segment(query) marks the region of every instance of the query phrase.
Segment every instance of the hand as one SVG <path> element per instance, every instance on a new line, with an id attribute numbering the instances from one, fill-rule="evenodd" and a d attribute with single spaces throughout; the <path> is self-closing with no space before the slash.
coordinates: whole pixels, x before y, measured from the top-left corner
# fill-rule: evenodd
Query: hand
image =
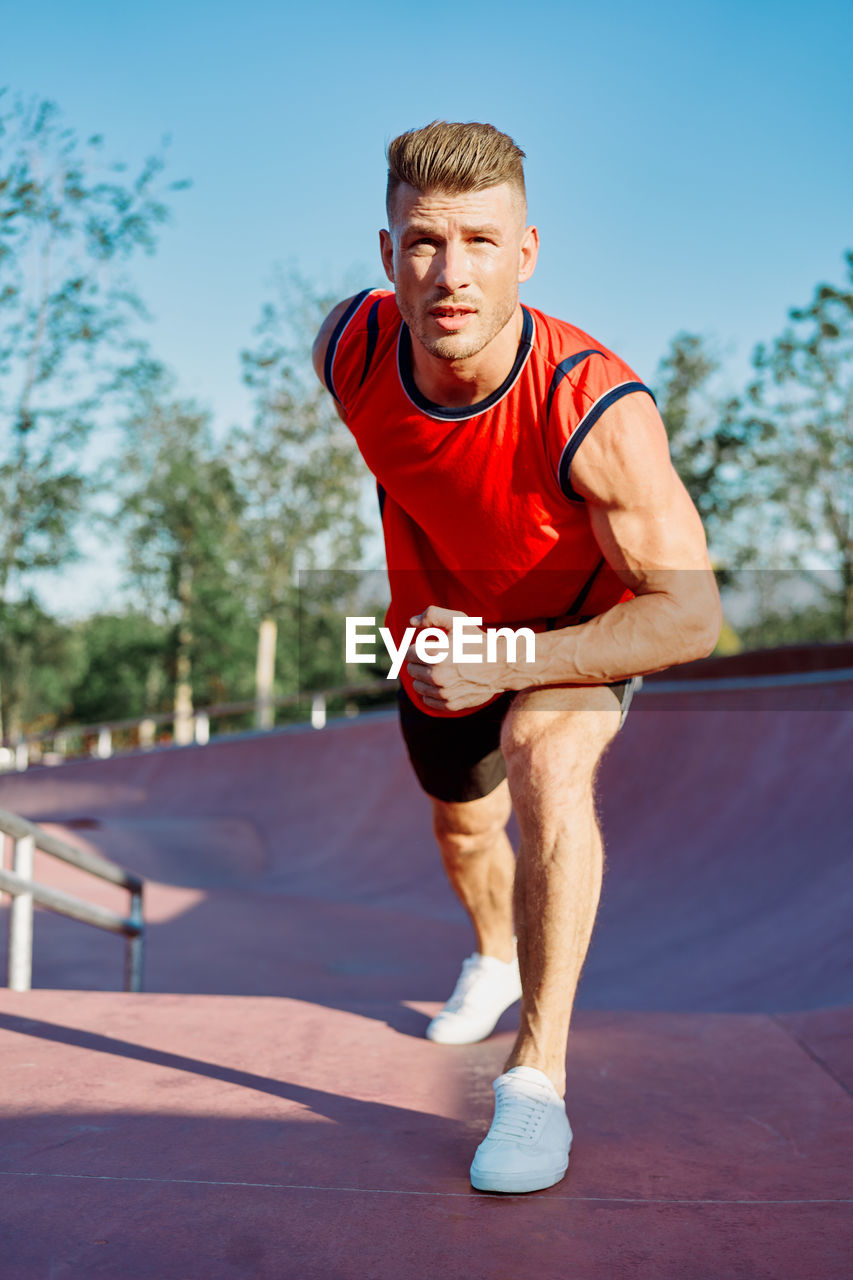
<path id="1" fill-rule="evenodd" d="M 477 653 L 477 637 L 481 637 L 482 662 L 471 659 L 454 664 L 451 653 L 434 663 L 425 663 L 418 657 L 413 644 L 407 651 L 406 664 L 416 692 L 427 706 L 442 711 L 458 711 L 483 705 L 508 688 L 509 667 L 505 661 L 487 662 L 485 658 L 485 631 L 472 625 L 466 628 L 465 642 L 468 652 Z M 436 628 L 450 635 L 454 618 L 469 617 L 465 613 L 432 605 L 422 613 L 410 619 L 410 623 L 421 631 L 427 628 Z"/>

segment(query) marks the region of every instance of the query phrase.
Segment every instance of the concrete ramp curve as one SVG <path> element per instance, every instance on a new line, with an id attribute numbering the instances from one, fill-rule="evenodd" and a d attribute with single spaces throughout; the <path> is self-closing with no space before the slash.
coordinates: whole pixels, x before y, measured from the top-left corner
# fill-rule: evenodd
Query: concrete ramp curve
<path id="1" fill-rule="evenodd" d="M 0 993 L 0 1063 L 4 1076 L 0 1170 L 6 1212 L 3 1280 L 125 1276 L 144 1280 L 451 1277 L 679 1280 L 849 1280 L 853 1255 L 853 974 L 851 862 L 853 683 L 844 672 L 803 683 L 730 685 L 724 668 L 714 689 L 691 679 L 648 681 L 602 766 L 598 791 L 608 859 L 602 903 L 569 1040 L 567 1105 L 576 1135 L 568 1179 L 535 1197 L 487 1197 L 470 1190 L 466 1167 L 491 1115 L 491 1082 L 509 1050 L 518 1013 L 510 1009 L 489 1041 L 455 1050 L 429 1044 L 422 1033 L 473 946 L 468 923 L 445 882 L 429 830 L 429 807 L 412 778 L 392 713 L 378 713 L 318 730 L 286 730 L 0 776 L 0 803 L 146 876 L 149 931 L 145 995 L 120 994 L 121 941 L 47 914 L 37 914 L 33 993 Z M 44 880 L 119 908 L 123 895 L 42 858 Z"/>

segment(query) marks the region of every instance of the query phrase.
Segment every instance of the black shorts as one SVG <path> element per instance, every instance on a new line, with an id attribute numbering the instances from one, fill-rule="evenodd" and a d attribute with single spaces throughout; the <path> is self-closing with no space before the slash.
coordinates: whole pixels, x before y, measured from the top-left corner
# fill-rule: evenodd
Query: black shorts
<path id="1" fill-rule="evenodd" d="M 505 761 L 499 745 L 502 722 L 516 693 L 508 692 L 470 715 L 452 718 L 431 716 L 416 707 L 401 686 L 397 692 L 401 728 L 411 762 L 423 790 L 432 797 L 447 802 L 465 802 L 483 797 L 495 789 L 506 776 Z M 636 678 L 609 684 L 622 706 L 621 729 L 639 680 Z"/>

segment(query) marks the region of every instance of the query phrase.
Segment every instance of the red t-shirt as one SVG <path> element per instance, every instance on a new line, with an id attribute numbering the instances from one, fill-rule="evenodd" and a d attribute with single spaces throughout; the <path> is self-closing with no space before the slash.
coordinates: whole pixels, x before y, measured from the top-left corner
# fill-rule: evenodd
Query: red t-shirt
<path id="1" fill-rule="evenodd" d="M 333 332 L 326 354 L 325 380 L 378 483 L 392 601 L 386 622 L 398 646 L 411 617 L 433 604 L 483 618 L 483 626 L 528 626 L 538 632 L 602 613 L 632 594 L 607 564 L 591 530 L 585 502 L 571 487 L 571 464 L 577 448 L 606 408 L 620 397 L 637 391 L 651 393 L 622 360 L 582 331 L 531 308 L 523 307 L 523 330 L 515 361 L 504 383 L 480 403 L 451 409 L 430 402 L 417 390 L 412 371 L 411 338 L 390 291 L 368 290 L 355 297 Z M 400 677 L 414 703 L 434 715 L 415 694 L 404 666 Z"/>

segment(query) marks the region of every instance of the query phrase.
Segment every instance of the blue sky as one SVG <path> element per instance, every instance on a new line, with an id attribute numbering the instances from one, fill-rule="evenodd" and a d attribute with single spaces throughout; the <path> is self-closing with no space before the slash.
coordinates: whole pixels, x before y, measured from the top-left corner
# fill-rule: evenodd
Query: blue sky
<path id="1" fill-rule="evenodd" d="M 154 318 L 147 332 L 156 353 L 176 370 L 182 391 L 208 405 L 223 430 L 248 410 L 239 379 L 239 352 L 249 342 L 276 265 L 293 266 L 319 285 L 380 282 L 376 230 L 383 224 L 384 144 L 399 131 L 438 118 L 488 120 L 512 135 L 526 152 L 531 216 L 542 232 L 543 254 L 523 298 L 575 323 L 618 351 L 648 380 L 676 331 L 703 332 L 720 346 L 733 390 L 743 382 L 753 344 L 780 332 L 789 306 L 807 301 L 818 280 L 841 278 L 843 249 L 853 246 L 853 159 L 851 155 L 853 8 L 849 3 L 731 2 L 681 4 L 475 3 L 290 5 L 187 0 L 124 6 L 92 0 L 23 6 L 3 2 L 0 81 L 14 91 L 52 98 L 80 134 L 104 133 L 109 155 L 136 163 L 171 134 L 169 175 L 192 179 L 192 189 L 178 193 L 156 257 L 137 266 L 134 278 Z"/>

